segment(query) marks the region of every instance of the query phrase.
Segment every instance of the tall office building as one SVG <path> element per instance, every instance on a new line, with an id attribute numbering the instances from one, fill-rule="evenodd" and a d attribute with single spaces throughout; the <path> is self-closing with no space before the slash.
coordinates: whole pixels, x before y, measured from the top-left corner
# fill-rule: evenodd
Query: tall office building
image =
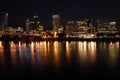
<path id="1" fill-rule="evenodd" d="M 89 33 L 90 25 L 91 25 L 88 19 L 84 19 L 86 20 L 82 20 L 76 21 L 78 26 L 78 32 L 82 33 L 80 34 L 85 34 Z"/>
<path id="2" fill-rule="evenodd" d="M 1 29 L 6 29 L 8 26 L 8 12 L 3 12 L 3 17 L 2 15 L 3 18 L 1 24 Z"/>
<path id="3" fill-rule="evenodd" d="M 96 31 L 95 27 L 93 25 L 93 20 L 89 18 L 90 19 L 84 19 L 86 20 L 88 25 L 87 29 L 87 33 L 90 34 L 94 34 Z"/>
<path id="4" fill-rule="evenodd" d="M 109 25 L 109 31 L 112 32 L 116 32 L 117 31 L 117 27 L 116 22 L 110 22 Z"/>
<path id="5" fill-rule="evenodd" d="M 30 30 L 37 30 L 37 29 L 39 26 L 39 19 L 36 13 L 30 21 Z"/>
<path id="6" fill-rule="evenodd" d="M 76 21 L 78 28 L 77 29 L 79 37 L 91 37 L 91 35 L 95 33 L 95 27 L 93 27 L 93 23 L 92 19 L 83 19 L 85 20 L 80 20 Z"/>
<path id="7" fill-rule="evenodd" d="M 29 30 L 30 26 L 30 22 L 29 17 L 26 21 L 26 27 L 25 29 L 28 33 L 30 29 Z"/>
<path id="8" fill-rule="evenodd" d="M 77 33 L 77 25 L 75 21 L 68 21 L 66 25 L 66 34 L 71 35 L 73 35 L 76 31 Z"/>
<path id="9" fill-rule="evenodd" d="M 79 20 L 78 22 L 77 20 L 78 30 L 78 31 L 82 33 L 86 33 L 87 31 L 87 26 L 88 28 L 87 22 L 83 20 Z"/>
<path id="10" fill-rule="evenodd" d="M 63 32 L 63 26 L 60 20 L 60 14 L 58 13 L 53 15 L 52 14 L 53 27 L 53 31 L 60 33 Z"/>
<path id="11" fill-rule="evenodd" d="M 100 33 L 108 33 L 109 31 L 109 25 L 110 23 L 108 19 L 99 19 L 101 20 L 97 20 L 97 32 Z"/>

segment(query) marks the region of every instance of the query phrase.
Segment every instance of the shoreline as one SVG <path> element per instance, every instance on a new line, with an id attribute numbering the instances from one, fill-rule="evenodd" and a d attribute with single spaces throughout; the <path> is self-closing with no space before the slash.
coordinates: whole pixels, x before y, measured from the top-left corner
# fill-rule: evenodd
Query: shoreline
<path id="1" fill-rule="evenodd" d="M 120 38 L 46 38 L 42 39 L 44 38 L 38 38 L 40 39 L 35 39 L 35 41 L 120 41 Z"/>
<path id="2" fill-rule="evenodd" d="M 11 38 L 7 37 L 9 38 L 0 38 L 0 41 L 107 41 L 105 42 L 110 41 L 120 41 L 120 38 L 42 38 L 36 37 L 22 38 Z"/>

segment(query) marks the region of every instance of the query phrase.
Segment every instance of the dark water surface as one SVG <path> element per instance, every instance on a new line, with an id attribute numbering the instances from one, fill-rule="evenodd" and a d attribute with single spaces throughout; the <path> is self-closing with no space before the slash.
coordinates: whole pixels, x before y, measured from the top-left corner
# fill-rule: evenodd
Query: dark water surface
<path id="1" fill-rule="evenodd" d="M 74 80 L 87 79 L 89 80 L 94 79 L 118 79 L 120 75 L 119 76 L 120 66 L 120 42 L 92 42 L 94 41 L 89 42 L 83 41 L 72 41 L 70 42 L 66 41 L 60 42 L 56 41 L 52 42 L 50 41 L 32 42 L 28 44 L 21 42 L 14 43 L 13 41 L 6 42 L 0 41 L 0 80 L 8 79 L 12 79 L 20 80 L 25 79 L 42 80 L 46 79 L 51 80 L 66 80 L 70 79 Z"/>

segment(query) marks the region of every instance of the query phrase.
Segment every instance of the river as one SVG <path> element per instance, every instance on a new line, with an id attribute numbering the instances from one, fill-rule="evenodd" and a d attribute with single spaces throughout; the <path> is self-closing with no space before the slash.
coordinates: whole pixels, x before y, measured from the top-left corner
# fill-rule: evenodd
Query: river
<path id="1" fill-rule="evenodd" d="M 80 79 L 115 79 L 119 78 L 120 64 L 120 42 L 118 41 L 114 42 L 110 41 L 108 42 L 84 41 L 39 41 L 27 43 L 20 42 L 7 41 L 9 42 L 0 41 L 0 78 L 7 79 L 17 79 L 15 80 L 22 79 L 29 79 L 29 78 L 34 80 L 43 79 L 54 80 L 73 79 L 71 80 Z"/>

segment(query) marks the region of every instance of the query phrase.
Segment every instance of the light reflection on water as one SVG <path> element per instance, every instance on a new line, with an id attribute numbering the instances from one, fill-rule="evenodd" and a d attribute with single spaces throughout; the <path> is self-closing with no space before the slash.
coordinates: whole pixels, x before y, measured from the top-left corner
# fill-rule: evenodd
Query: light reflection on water
<path id="1" fill-rule="evenodd" d="M 65 48 L 66 46 L 66 54 L 67 62 L 70 63 L 71 55 L 70 51 L 71 53 L 70 49 L 71 50 L 70 44 L 67 40 L 66 44 Z"/>
<path id="2" fill-rule="evenodd" d="M 107 65 L 108 64 L 111 66 L 115 66 L 118 64 L 119 48 L 119 42 L 92 42 L 94 41 L 89 42 L 83 41 L 84 42 L 80 41 L 74 42 L 76 41 L 67 42 L 69 41 L 64 42 L 60 42 L 56 41 L 52 42 L 50 41 L 32 42 L 28 44 L 20 42 L 16 43 L 15 43 L 12 41 L 8 42 L 10 43 L 5 43 L 1 41 L 0 42 L 0 65 L 3 66 L 8 66 L 8 62 L 10 67 L 11 65 L 13 69 L 14 68 L 17 68 L 18 66 L 22 68 L 27 67 L 34 69 L 39 69 L 45 66 L 50 67 L 48 66 L 52 66 L 58 68 L 59 68 L 65 65 L 70 66 L 74 66 L 73 63 L 75 63 L 80 66 L 87 67 L 88 67 L 91 65 L 95 66 L 95 64 L 99 64 L 97 62 L 101 56 L 105 58 L 102 58 L 107 61 Z"/>
<path id="3" fill-rule="evenodd" d="M 4 63 L 4 48 L 2 44 L 2 41 L 0 41 L 0 63 L 3 65 L 0 67 L 3 67 Z"/>
<path id="4" fill-rule="evenodd" d="M 118 62 L 117 59 L 118 61 L 119 51 L 119 42 L 113 43 L 114 42 L 110 42 L 108 52 L 109 50 L 109 58 L 110 66 L 116 66 Z"/>

